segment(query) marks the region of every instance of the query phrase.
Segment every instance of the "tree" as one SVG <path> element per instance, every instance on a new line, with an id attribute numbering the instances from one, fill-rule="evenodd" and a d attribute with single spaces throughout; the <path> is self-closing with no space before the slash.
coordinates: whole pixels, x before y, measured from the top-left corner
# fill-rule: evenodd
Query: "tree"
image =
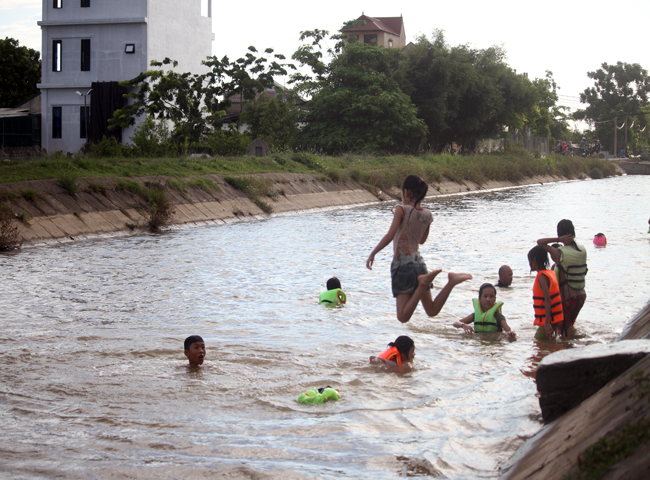
<path id="1" fill-rule="evenodd" d="M 312 95 L 304 120 L 305 125 L 298 136 L 298 145 L 303 149 L 309 149 L 334 154 L 351 151 L 380 152 L 416 152 L 427 132 L 425 123 L 417 117 L 416 110 L 408 96 L 403 93 L 393 76 L 397 50 L 386 49 L 352 40 L 343 50 L 342 35 L 335 35 L 329 38 L 337 42 L 335 48 L 326 52 L 335 57 L 329 64 L 324 64 L 321 43 L 329 32 L 316 30 L 311 32 L 302 32 L 300 40 L 310 39 L 312 43 L 303 45 L 291 57 L 303 66 L 311 67 L 311 74 L 298 73 L 292 77 L 291 83 L 297 83 L 297 90 Z"/>
<path id="2" fill-rule="evenodd" d="M 418 116 L 424 120 L 429 129 L 428 142 L 431 149 L 440 150 L 455 143 L 467 150 L 472 150 L 477 140 L 501 134 L 505 127 L 520 128 L 527 124 L 537 97 L 535 89 L 528 79 L 516 74 L 505 62 L 505 53 L 499 46 L 481 50 L 473 49 L 466 45 L 450 47 L 446 44 L 443 32 L 437 29 L 430 40 L 423 36 L 419 37 L 414 45 L 406 51 L 400 68 L 404 71 L 399 77 L 402 90 L 408 94 L 418 110 Z"/>
<path id="3" fill-rule="evenodd" d="M 572 134 L 567 120 L 569 116 L 565 113 L 566 107 L 557 106 L 558 97 L 557 90 L 559 88 L 553 78 L 553 72 L 546 70 L 546 77 L 542 79 L 537 78 L 532 82 L 537 94 L 537 100 L 531 113 L 528 124 L 531 128 L 532 134 L 540 136 L 551 137 L 555 139 L 568 138 Z"/>
<path id="4" fill-rule="evenodd" d="M 40 92 L 36 85 L 41 81 L 41 66 L 40 53 L 35 50 L 19 45 L 19 41 L 8 36 L 4 40 L 0 40 L 0 107 L 11 108 Z"/>
<path id="5" fill-rule="evenodd" d="M 294 105 L 292 96 L 280 98 L 276 97 L 272 98 L 265 93 L 261 93 L 256 99 L 245 104 L 242 118 L 242 122 L 248 125 L 253 138 L 259 138 L 267 142 L 270 148 L 277 151 L 291 148 L 298 130 L 297 124 L 298 112 Z"/>
<path id="6" fill-rule="evenodd" d="M 650 77 L 647 70 L 643 69 L 639 64 L 633 64 L 618 62 L 614 65 L 603 63 L 597 71 L 587 73 L 588 77 L 594 80 L 594 86 L 586 89 L 580 96 L 580 101 L 589 106 L 574 113 L 575 119 L 583 119 L 595 127 L 595 135 L 607 149 L 614 150 L 614 135 L 615 127 L 612 121 L 617 117 L 618 127 L 628 118 L 629 125 L 634 124 L 636 128 L 629 132 L 628 143 L 633 148 L 641 141 L 640 132 L 647 132 L 650 121 L 649 95 L 650 91 Z"/>
<path id="7" fill-rule="evenodd" d="M 262 56 L 258 57 L 254 55 L 257 51 L 252 45 L 245 56 L 232 62 L 225 56 L 220 59 L 216 57 L 209 57 L 203 62 L 210 70 L 203 74 L 179 73 L 173 70 L 179 63 L 166 57 L 162 62 L 152 61 L 150 65 L 157 68 L 144 72 L 132 79 L 120 83 L 133 90 L 126 96 L 133 101 L 115 112 L 111 123 L 116 126 L 124 127 L 134 125 L 138 117 L 145 115 L 172 123 L 172 139 L 182 150 L 187 151 L 201 142 L 202 138 L 216 128 L 221 128 L 225 108 L 230 105 L 229 95 L 239 93 L 246 99 L 253 99 L 256 93 L 273 85 L 273 76 L 286 74 L 285 64 L 281 64 L 277 60 L 284 60 L 284 56 L 277 54 L 273 55 L 274 61 Z M 164 72 L 160 67 L 171 65 L 172 69 Z M 268 55 L 274 54 L 272 49 L 267 49 L 264 53 Z"/>

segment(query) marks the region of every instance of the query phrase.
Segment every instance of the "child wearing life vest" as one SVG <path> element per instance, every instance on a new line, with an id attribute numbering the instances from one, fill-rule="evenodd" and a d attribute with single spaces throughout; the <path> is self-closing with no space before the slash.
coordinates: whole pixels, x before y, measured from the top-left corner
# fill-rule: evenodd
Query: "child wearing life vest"
<path id="1" fill-rule="evenodd" d="M 473 277 L 468 274 L 448 273 L 448 282 L 433 300 L 430 290 L 433 280 L 442 271 L 438 269 L 429 272 L 419 252 L 419 246 L 427 240 L 433 218 L 431 212 L 420 205 L 428 190 L 428 186 L 420 176 L 410 175 L 405 178 L 402 187 L 402 204 L 393 209 L 393 220 L 388 232 L 372 251 L 366 262 L 367 269 L 372 269 L 375 255 L 392 242 L 394 253 L 391 265 L 392 289 L 396 301 L 397 319 L 404 324 L 409 321 L 420 301 L 428 316 L 432 317 L 439 313 L 454 286 Z"/>
<path id="2" fill-rule="evenodd" d="M 403 366 L 413 361 L 415 354 L 415 349 L 413 340 L 407 336 L 399 336 L 395 341 L 388 344 L 389 348 L 377 356 L 370 356 L 369 362 L 375 364 L 382 364 L 391 367 Z"/>
<path id="3" fill-rule="evenodd" d="M 462 328 L 466 334 L 470 334 L 476 332 L 500 332 L 504 331 L 510 337 L 516 337 L 515 332 L 511 329 L 501 311 L 503 302 L 496 302 L 496 288 L 491 283 L 485 283 L 480 287 L 478 298 L 473 299 L 474 312 L 461 320 L 454 322 L 453 326 L 457 328 Z M 474 323 L 474 328 L 469 324 Z"/>
<path id="4" fill-rule="evenodd" d="M 347 300 L 346 294 L 341 290 L 341 285 L 340 281 L 337 277 L 333 277 L 328 280 L 326 285 L 327 291 L 320 294 L 319 299 L 319 303 L 328 306 L 335 306 L 339 304 L 345 304 Z"/>
<path id="5" fill-rule="evenodd" d="M 557 224 L 557 238 L 544 238 L 537 241 L 538 245 L 542 247 L 548 252 L 555 263 L 557 280 L 558 280 L 561 294 L 564 320 L 564 334 L 567 334 L 567 330 L 573 326 L 586 300 L 585 283 L 587 271 L 587 252 L 585 247 L 575 242 L 575 230 L 573 224 L 570 220 L 564 219 Z M 563 246 L 548 245 L 554 242 L 561 242 Z"/>
<path id="6" fill-rule="evenodd" d="M 548 255 L 545 249 L 539 245 L 528 251 L 528 259 L 531 271 L 538 271 L 533 288 L 533 302 L 535 317 L 534 324 L 539 327 L 534 338 L 539 339 L 550 339 L 555 335 L 561 335 L 562 331 L 564 317 L 562 307 L 562 301 L 558 282 L 554 272 L 548 269 L 549 264 Z"/>

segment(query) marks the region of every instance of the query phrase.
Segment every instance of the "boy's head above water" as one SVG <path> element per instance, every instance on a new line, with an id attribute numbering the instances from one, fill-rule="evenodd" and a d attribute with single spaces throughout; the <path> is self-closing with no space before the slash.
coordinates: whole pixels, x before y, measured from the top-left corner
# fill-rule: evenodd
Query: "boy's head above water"
<path id="1" fill-rule="evenodd" d="M 184 355 L 188 358 L 190 366 L 199 366 L 203 363 L 205 356 L 206 352 L 204 340 L 199 335 L 193 335 L 186 338 L 184 342 Z"/>
<path id="2" fill-rule="evenodd" d="M 327 290 L 340 289 L 341 289 L 341 285 L 340 280 L 336 277 L 332 277 L 327 281 L 326 286 Z"/>

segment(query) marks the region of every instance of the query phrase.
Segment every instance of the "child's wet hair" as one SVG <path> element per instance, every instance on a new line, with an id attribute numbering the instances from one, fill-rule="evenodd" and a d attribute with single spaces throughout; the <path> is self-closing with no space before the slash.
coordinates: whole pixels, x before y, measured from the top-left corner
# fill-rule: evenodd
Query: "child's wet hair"
<path id="1" fill-rule="evenodd" d="M 549 266 L 549 262 L 548 255 L 545 249 L 539 245 L 534 246 L 528 253 L 528 257 L 529 261 L 536 260 L 537 264 L 539 270 L 548 270 Z"/>
<path id="2" fill-rule="evenodd" d="M 494 285 L 490 283 L 485 283 L 481 285 L 479 289 L 479 293 L 478 297 L 480 298 L 484 289 L 489 288 L 493 289 L 495 293 L 495 297 L 496 295 L 496 289 Z"/>
<path id="3" fill-rule="evenodd" d="M 420 176 L 416 175 L 409 175 L 403 180 L 402 190 L 408 190 L 411 194 L 412 199 L 415 200 L 413 204 L 417 204 L 423 200 L 428 190 L 428 185 Z"/>
<path id="4" fill-rule="evenodd" d="M 198 342 L 203 342 L 204 344 L 204 341 L 201 336 L 197 335 L 192 335 L 188 337 L 187 337 L 184 342 L 184 349 L 188 351 L 191 345 L 192 344 Z"/>
<path id="5" fill-rule="evenodd" d="M 396 347 L 399 352 L 405 359 L 407 358 L 411 348 L 414 346 L 414 341 L 410 337 L 406 336 L 400 336 L 393 342 L 391 342 L 387 345 L 391 347 Z"/>
<path id="6" fill-rule="evenodd" d="M 327 290 L 340 289 L 341 289 L 341 285 L 340 280 L 336 277 L 332 277 L 327 281 L 326 286 Z"/>
<path id="7" fill-rule="evenodd" d="M 566 235 L 571 235 L 575 237 L 575 230 L 572 221 L 567 219 L 564 219 L 557 223 L 557 236 L 560 237 Z"/>

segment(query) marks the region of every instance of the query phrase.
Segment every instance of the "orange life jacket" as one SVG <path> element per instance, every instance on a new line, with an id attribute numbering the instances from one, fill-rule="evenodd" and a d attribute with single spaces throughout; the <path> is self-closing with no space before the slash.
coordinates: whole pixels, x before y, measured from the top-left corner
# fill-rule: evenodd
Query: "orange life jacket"
<path id="1" fill-rule="evenodd" d="M 546 276 L 550 283 L 549 287 L 550 301 L 551 302 L 550 311 L 551 324 L 556 324 L 563 321 L 563 316 L 562 301 L 558 281 L 553 271 L 549 270 L 543 270 L 538 272 L 534 283 L 533 292 L 533 303 L 535 314 L 535 319 L 534 324 L 540 326 L 544 325 L 546 314 L 545 301 L 544 294 L 539 284 L 539 280 L 542 275 Z"/>
<path id="2" fill-rule="evenodd" d="M 381 358 L 387 360 L 395 361 L 398 365 L 401 365 L 402 363 L 401 355 L 397 348 L 394 346 L 386 350 L 378 356 Z"/>

